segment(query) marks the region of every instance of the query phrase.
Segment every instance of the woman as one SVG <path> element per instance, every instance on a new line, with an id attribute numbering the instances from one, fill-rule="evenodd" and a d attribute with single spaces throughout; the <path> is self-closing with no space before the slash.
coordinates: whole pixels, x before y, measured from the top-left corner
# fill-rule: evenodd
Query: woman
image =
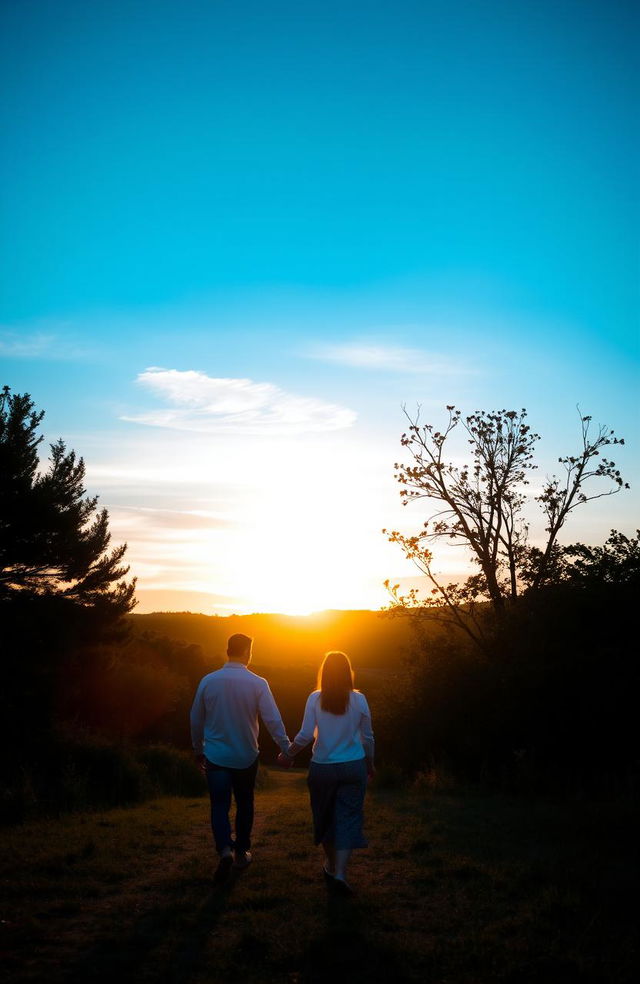
<path id="1" fill-rule="evenodd" d="M 324 871 L 328 885 L 341 894 L 350 895 L 352 891 L 346 880 L 346 871 L 352 849 L 366 847 L 367 842 L 362 833 L 363 807 L 367 781 L 374 773 L 374 740 L 368 703 L 363 694 L 354 689 L 354 675 L 349 659 L 343 652 L 328 652 L 319 671 L 318 688 L 308 698 L 301 728 L 285 755 L 280 756 L 281 765 L 290 765 L 294 756 L 315 738 L 308 777 L 315 843 L 322 844 L 326 859 Z"/>

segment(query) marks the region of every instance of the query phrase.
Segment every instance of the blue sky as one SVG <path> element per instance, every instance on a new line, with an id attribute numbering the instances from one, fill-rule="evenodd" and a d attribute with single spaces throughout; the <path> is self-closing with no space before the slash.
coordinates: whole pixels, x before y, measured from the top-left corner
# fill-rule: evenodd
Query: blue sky
<path id="1" fill-rule="evenodd" d="M 540 435 L 542 471 L 576 445 L 577 405 L 628 438 L 618 462 L 637 487 L 639 291 L 638 262 L 638 7 L 622 2 L 277 3 L 209 2 L 22 2 L 3 4 L 0 47 L 2 89 L 0 351 L 4 380 L 46 409 L 46 438 L 64 437 L 86 457 L 91 485 L 111 511 L 114 538 L 129 540 L 131 563 L 140 580 L 141 609 L 167 603 L 170 594 L 206 611 L 276 606 L 302 577 L 321 605 L 383 604 L 382 579 L 409 573 L 378 531 L 396 521 L 418 525 L 421 516 L 399 511 L 392 473 L 403 423 L 400 405 L 421 403 L 434 420 L 446 403 L 475 407 L 526 406 Z M 613 525 L 631 533 L 638 521 L 636 490 L 577 515 L 566 537 L 601 541 Z M 249 551 L 256 573 L 249 577 L 239 557 Z"/>

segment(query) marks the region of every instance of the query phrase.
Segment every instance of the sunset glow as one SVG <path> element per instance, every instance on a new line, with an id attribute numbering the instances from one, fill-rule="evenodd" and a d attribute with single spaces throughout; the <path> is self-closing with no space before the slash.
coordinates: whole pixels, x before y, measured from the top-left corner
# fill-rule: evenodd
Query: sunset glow
<path id="1" fill-rule="evenodd" d="M 405 583 L 416 573 L 381 533 L 383 527 L 418 531 L 429 513 L 426 502 L 402 510 L 393 476 L 408 409 L 438 427 L 450 403 L 468 413 L 480 408 L 527 408 L 532 427 L 541 435 L 538 478 L 542 483 L 578 440 L 577 406 L 627 439 L 618 461 L 632 490 L 616 499 L 615 526 L 629 534 L 637 527 L 640 426 L 637 413 L 638 353 L 636 52 L 629 4 L 547 4 L 462 3 L 456 11 L 435 4 L 335 4 L 317 18 L 304 4 L 218 4 L 142 5 L 61 4 L 4 4 L 2 125 L 8 141 L 0 162 L 5 238 L 0 316 L 0 356 L 5 382 L 44 409 L 45 444 L 60 437 L 86 459 L 88 488 L 109 511 L 113 544 L 126 541 L 141 612 L 169 608 L 220 613 L 384 606 L 383 580 Z M 598 501 L 566 527 L 567 540 L 602 543 L 614 523 L 606 501 Z M 444 545 L 437 562 L 444 577 L 467 573 L 466 556 Z M 532 509 L 532 541 L 542 533 Z"/>
<path id="2" fill-rule="evenodd" d="M 0 0 L 0 647 L 6 654 L 0 697 L 0 800 L 3 961 L 13 982 L 235 984 L 377 982 L 470 984 L 627 982 L 637 961 L 637 659 L 632 650 L 640 581 L 640 251 L 640 0 Z"/>

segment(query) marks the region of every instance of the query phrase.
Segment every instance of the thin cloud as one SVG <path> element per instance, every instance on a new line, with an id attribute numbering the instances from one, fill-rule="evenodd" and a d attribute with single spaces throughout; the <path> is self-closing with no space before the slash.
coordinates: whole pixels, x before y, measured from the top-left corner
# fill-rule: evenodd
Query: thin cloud
<path id="1" fill-rule="evenodd" d="M 6 358 L 60 361 L 70 361 L 92 357 L 92 351 L 87 345 L 59 335 L 54 333 L 40 332 L 33 332 L 29 334 L 20 333 L 14 329 L 0 328 L 0 355 Z"/>
<path id="2" fill-rule="evenodd" d="M 363 343 L 348 343 L 316 347 L 309 352 L 310 357 L 343 365 L 348 367 L 360 369 L 411 374 L 449 375 L 467 374 L 473 371 L 459 361 L 413 348 Z"/>
<path id="3" fill-rule="evenodd" d="M 54 349 L 55 341 L 55 336 L 42 334 L 35 334 L 23 337 L 12 331 L 1 331 L 0 336 L 0 355 L 10 358 L 40 358 L 44 356 L 49 356 Z"/>
<path id="4" fill-rule="evenodd" d="M 292 434 L 306 432 L 336 431 L 352 426 L 357 416 L 351 409 L 314 398 L 304 397 L 289 393 L 270 383 L 256 383 L 249 379 L 215 378 L 198 371 L 181 371 L 150 367 L 138 375 L 137 380 L 143 387 L 173 405 L 166 409 L 154 410 L 140 414 L 123 416 L 124 420 L 149 426 L 208 433 Z"/>
<path id="5" fill-rule="evenodd" d="M 137 614 L 156 612 L 164 613 L 177 612 L 217 613 L 221 610 L 226 614 L 242 609 L 242 603 L 236 598 L 218 593 L 176 588 L 172 585 L 137 590 L 135 595 L 140 604 L 135 610 Z"/>
<path id="6" fill-rule="evenodd" d="M 204 530 L 227 529 L 232 528 L 236 525 L 234 521 L 227 517 L 196 510 L 188 511 L 147 507 L 121 506 L 117 512 L 131 518 L 134 523 L 139 520 L 149 525 L 155 530 L 174 530 L 181 532 L 188 530 Z"/>

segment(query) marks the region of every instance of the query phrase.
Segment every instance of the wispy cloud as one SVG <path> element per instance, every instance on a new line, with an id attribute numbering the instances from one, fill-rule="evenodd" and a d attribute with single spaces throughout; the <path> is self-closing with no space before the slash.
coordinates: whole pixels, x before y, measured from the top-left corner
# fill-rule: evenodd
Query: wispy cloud
<path id="1" fill-rule="evenodd" d="M 415 374 L 448 375 L 466 374 L 474 371 L 459 360 L 413 348 L 362 342 L 317 346 L 308 351 L 308 355 L 319 360 L 337 363 L 348 367 L 367 370 Z"/>
<path id="2" fill-rule="evenodd" d="M 216 613 L 230 614 L 242 609 L 242 602 L 227 595 L 211 592 L 178 589 L 172 585 L 168 587 L 138 588 L 135 594 L 140 606 L 135 609 L 136 614 L 142 614 L 152 612 L 201 612 L 205 614 Z"/>
<path id="3" fill-rule="evenodd" d="M 160 531 L 172 530 L 179 534 L 189 530 L 205 530 L 228 529 L 235 525 L 234 521 L 227 517 L 206 512 L 202 510 L 192 510 L 186 511 L 174 509 L 165 509 L 146 507 L 127 506 L 118 508 L 120 526 L 123 527 L 128 521 L 134 529 L 141 525 L 147 525 L 155 531 Z"/>
<path id="4" fill-rule="evenodd" d="M 55 336 L 38 333 L 27 336 L 21 336 L 13 331 L 1 330 L 0 335 L 0 355 L 11 358 L 38 358 L 48 355 L 53 349 L 55 342 Z"/>
<path id="5" fill-rule="evenodd" d="M 150 426 L 207 433 L 231 433 L 235 432 L 283 434 L 340 430 L 351 426 L 356 421 L 356 414 L 351 409 L 314 398 L 291 394 L 271 383 L 255 382 L 249 379 L 215 378 L 198 371 L 182 371 L 150 367 L 138 375 L 137 380 L 143 387 L 173 405 L 166 409 L 158 409 L 134 415 L 122 416 L 125 420 Z"/>
<path id="6" fill-rule="evenodd" d="M 86 344 L 70 338 L 66 338 L 56 333 L 41 331 L 33 331 L 29 333 L 20 332 L 13 328 L 0 328 L 0 355 L 6 358 L 25 359 L 60 360 L 66 361 L 85 358 L 91 356 L 92 352 Z"/>

